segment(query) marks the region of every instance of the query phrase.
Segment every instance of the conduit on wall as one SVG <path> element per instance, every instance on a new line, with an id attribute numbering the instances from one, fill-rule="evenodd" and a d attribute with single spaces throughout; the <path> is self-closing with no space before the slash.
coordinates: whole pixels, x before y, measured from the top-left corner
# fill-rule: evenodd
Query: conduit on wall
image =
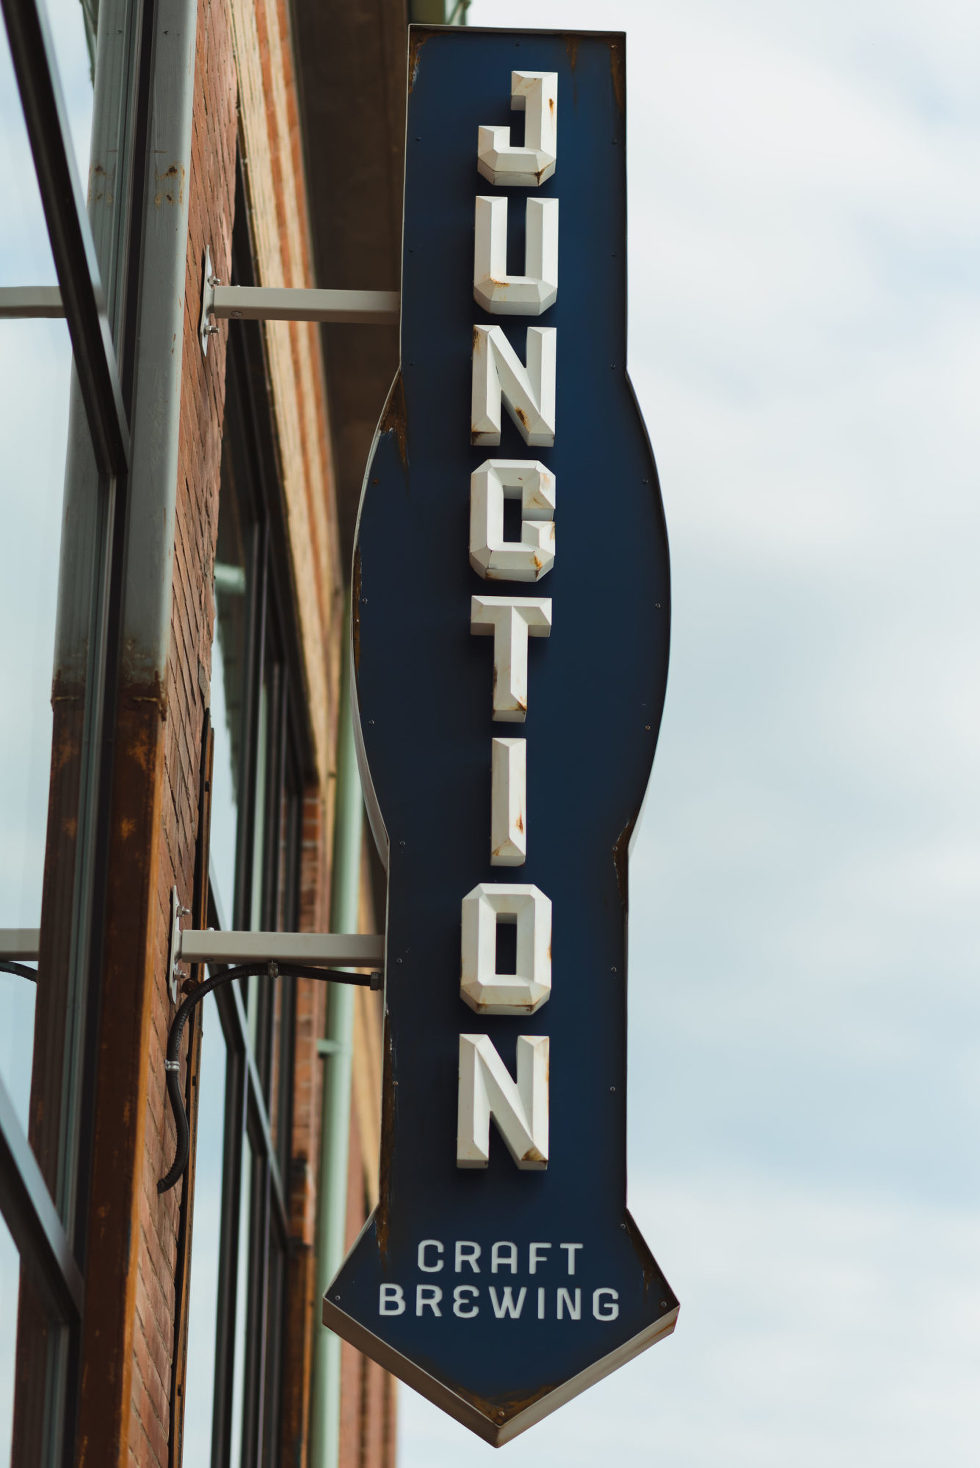
<path id="1" fill-rule="evenodd" d="M 312 1468 L 337 1468 L 339 1457 L 341 1339 L 321 1324 L 318 1304 L 344 1259 L 351 1103 L 354 989 L 346 984 L 329 985 L 326 1036 L 320 1047 L 323 1058 L 322 1113 L 317 1193 L 315 1322 L 310 1442 Z M 336 762 L 336 787 L 330 924 L 332 932 L 353 933 L 359 931 L 359 902 L 364 808 L 355 750 L 350 691 L 350 598 L 345 613 L 343 665 L 341 669 Z"/>

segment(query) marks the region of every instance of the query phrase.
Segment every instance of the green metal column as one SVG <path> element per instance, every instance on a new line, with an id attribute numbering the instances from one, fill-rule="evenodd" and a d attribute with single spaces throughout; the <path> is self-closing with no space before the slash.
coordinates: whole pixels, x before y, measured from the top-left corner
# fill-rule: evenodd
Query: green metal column
<path id="1" fill-rule="evenodd" d="M 355 989 L 349 985 L 329 985 L 326 1036 L 320 1043 L 323 1065 L 322 1119 L 318 1176 L 316 1240 L 316 1295 L 311 1416 L 311 1468 L 338 1468 L 341 1340 L 321 1324 L 319 1302 L 344 1258 L 351 1103 L 352 1047 Z M 360 880 L 364 809 L 355 749 L 350 692 L 350 603 L 348 598 L 345 616 L 343 665 L 341 671 L 336 764 L 336 791 L 330 924 L 333 932 L 358 932 Z"/>

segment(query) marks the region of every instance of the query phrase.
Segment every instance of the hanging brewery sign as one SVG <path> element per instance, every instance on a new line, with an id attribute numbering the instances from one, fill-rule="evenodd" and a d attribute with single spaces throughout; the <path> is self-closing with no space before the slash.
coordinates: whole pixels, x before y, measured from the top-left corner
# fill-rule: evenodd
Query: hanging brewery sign
<path id="1" fill-rule="evenodd" d="M 323 1301 L 324 1322 L 493 1444 L 503 1443 L 673 1329 L 678 1303 L 625 1208 L 626 912 L 628 843 L 650 772 L 665 690 L 669 617 L 668 550 L 654 462 L 625 372 L 625 61 L 623 36 L 412 28 L 399 369 L 364 481 L 354 568 L 354 657 L 365 787 L 388 870 L 385 1068 L 380 1202 Z"/>

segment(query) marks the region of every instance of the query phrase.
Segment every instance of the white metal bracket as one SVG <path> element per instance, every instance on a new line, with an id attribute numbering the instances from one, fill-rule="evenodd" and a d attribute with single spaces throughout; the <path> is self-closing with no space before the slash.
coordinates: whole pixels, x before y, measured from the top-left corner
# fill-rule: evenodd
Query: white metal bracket
<path id="1" fill-rule="evenodd" d="M 379 970 L 383 968 L 385 941 L 383 935 L 319 933 L 180 930 L 180 920 L 191 912 L 181 904 L 176 887 L 172 887 L 170 903 L 170 934 L 167 977 L 168 991 L 173 1002 L 178 1000 L 178 981 L 186 976 L 183 965 L 198 964 L 232 965 L 254 963 L 259 970 L 272 962 Z M 0 929 L 0 961 L 37 962 L 40 944 L 40 929 Z"/>
<path id="2" fill-rule="evenodd" d="M 270 321 L 275 320 L 315 322 L 320 323 L 394 325 L 399 321 L 400 297 L 397 291 L 377 291 L 274 287 L 224 286 L 215 274 L 208 248 L 205 253 L 200 324 L 201 352 L 206 356 L 210 337 L 218 331 L 217 321 L 225 319 Z"/>
<path id="3" fill-rule="evenodd" d="M 178 963 L 181 936 L 180 923 L 181 917 L 190 915 L 191 910 L 180 903 L 177 887 L 173 886 L 171 891 L 170 910 L 170 930 L 168 950 L 168 989 L 171 1002 L 175 1004 L 178 1002 L 178 979 L 186 977 L 186 972 Z"/>
<path id="4" fill-rule="evenodd" d="M 178 981 L 186 976 L 183 965 L 200 964 L 239 965 L 253 963 L 260 969 L 272 962 L 341 967 L 382 969 L 384 960 L 384 937 L 379 935 L 316 933 L 197 930 L 180 930 L 180 918 L 189 914 L 189 909 L 181 906 L 175 887 L 171 894 L 171 927 L 167 981 L 171 1002 L 178 1001 Z"/>
<path id="5" fill-rule="evenodd" d="M 0 960 L 10 961 L 17 960 L 32 962 L 37 962 L 39 957 L 40 929 L 17 929 L 0 929 Z"/>
<path id="6" fill-rule="evenodd" d="M 0 319 L 63 318 L 66 314 L 59 286 L 39 286 L 35 287 L 0 287 Z"/>

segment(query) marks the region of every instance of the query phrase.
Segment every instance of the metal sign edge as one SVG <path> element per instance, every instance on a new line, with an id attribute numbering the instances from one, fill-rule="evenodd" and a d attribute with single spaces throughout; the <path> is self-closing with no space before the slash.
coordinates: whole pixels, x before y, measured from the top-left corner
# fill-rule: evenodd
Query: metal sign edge
<path id="1" fill-rule="evenodd" d="M 387 1370 L 493 1447 L 501 1447 L 674 1331 L 680 1306 L 676 1304 L 642 1331 L 576 1375 L 559 1384 L 516 1413 L 495 1421 L 478 1407 L 390 1345 L 334 1303 L 330 1297 L 330 1286 L 322 1299 L 322 1324 Z M 373 1213 L 364 1228 L 370 1226 Z"/>

